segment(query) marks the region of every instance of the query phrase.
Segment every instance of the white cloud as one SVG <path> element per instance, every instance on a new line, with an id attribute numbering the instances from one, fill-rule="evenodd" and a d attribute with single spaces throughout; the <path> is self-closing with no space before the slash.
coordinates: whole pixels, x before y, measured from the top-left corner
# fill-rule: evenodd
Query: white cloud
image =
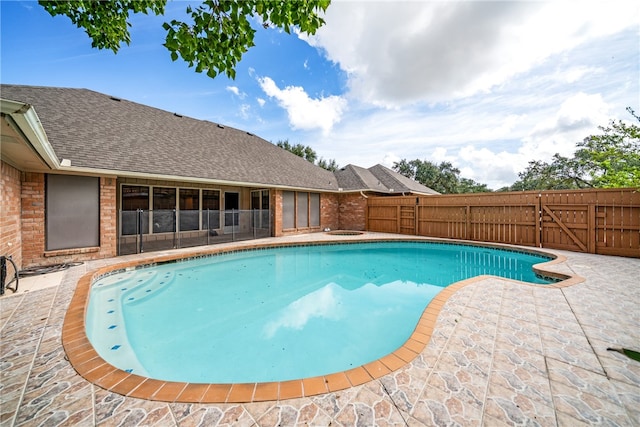
<path id="1" fill-rule="evenodd" d="M 595 38 L 615 33 L 631 26 L 637 26 L 638 6 L 631 1 L 611 2 L 523 2 L 515 1 L 495 2 L 473 1 L 439 2 L 377 2 L 374 7 L 368 2 L 348 2 L 334 1 L 326 12 L 326 25 L 319 29 L 315 36 L 307 37 L 308 42 L 324 51 L 327 57 L 347 72 L 352 96 L 372 104 L 387 107 L 395 107 L 416 102 L 440 102 L 454 98 L 461 98 L 488 91 L 515 76 L 541 64 L 552 55 L 566 51 Z"/>
<path id="2" fill-rule="evenodd" d="M 246 93 L 240 91 L 238 87 L 236 86 L 227 86 L 226 89 L 227 91 L 231 92 L 237 96 L 241 99 L 243 99 L 246 97 Z"/>
<path id="3" fill-rule="evenodd" d="M 337 96 L 322 97 L 318 99 L 311 99 L 302 87 L 294 86 L 288 86 L 281 90 L 270 77 L 264 77 L 257 79 L 262 89 L 268 96 L 276 99 L 279 105 L 287 111 L 290 125 L 295 129 L 310 130 L 317 129 L 321 129 L 323 134 L 327 134 L 336 123 L 340 122 L 343 113 L 346 109 L 347 103 L 343 97 Z"/>
<path id="4" fill-rule="evenodd" d="M 256 98 L 256 100 L 260 106 L 260 107 L 264 107 L 264 106 L 266 102 L 266 100 L 262 98 Z"/>

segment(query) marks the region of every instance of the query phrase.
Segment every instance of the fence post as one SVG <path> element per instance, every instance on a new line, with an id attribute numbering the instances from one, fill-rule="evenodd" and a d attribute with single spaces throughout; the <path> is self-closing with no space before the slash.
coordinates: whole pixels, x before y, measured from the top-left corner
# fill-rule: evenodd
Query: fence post
<path id="1" fill-rule="evenodd" d="M 465 240 L 470 240 L 471 219 L 471 208 L 469 204 L 468 203 L 465 207 Z"/>
<path id="2" fill-rule="evenodd" d="M 137 230 L 137 241 L 138 239 L 137 252 L 135 253 L 142 253 L 143 251 L 143 240 L 142 219 L 142 214 L 143 210 L 142 209 L 138 209 L 136 210 L 137 216 L 136 226 Z"/>
<path id="3" fill-rule="evenodd" d="M 587 247 L 589 253 L 595 254 L 597 251 L 597 226 L 596 222 L 597 210 L 597 204 L 588 204 L 588 227 L 587 234 L 588 238 Z"/>
<path id="4" fill-rule="evenodd" d="M 177 245 L 177 229 L 178 231 L 177 222 L 177 214 L 176 209 L 174 209 L 172 210 L 173 222 L 173 248 L 176 249 Z"/>
<path id="5" fill-rule="evenodd" d="M 536 247 L 543 248 L 543 229 L 542 231 L 543 223 L 542 200 L 542 195 L 538 193 L 536 206 L 537 214 L 535 219 L 536 225 L 535 240 Z"/>

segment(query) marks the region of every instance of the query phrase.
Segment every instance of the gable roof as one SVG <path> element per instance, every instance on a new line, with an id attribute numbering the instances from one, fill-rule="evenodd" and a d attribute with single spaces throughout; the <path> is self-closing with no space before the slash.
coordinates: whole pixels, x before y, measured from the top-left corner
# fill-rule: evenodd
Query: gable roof
<path id="1" fill-rule="evenodd" d="M 439 194 L 439 193 L 382 165 L 379 164 L 367 169 L 350 164 L 343 168 L 335 172 L 338 184 L 344 191 L 368 191 L 391 194 L 411 193 L 416 194 Z"/>
<path id="2" fill-rule="evenodd" d="M 251 133 L 203 120 L 199 120 L 85 89 L 43 87 L 2 84 L 0 88 L 0 98 L 30 104 L 35 110 L 52 148 L 59 160 L 68 159 L 71 166 L 65 169 L 93 170 L 97 173 L 109 173 L 121 176 L 156 176 L 246 185 L 332 191 L 338 191 L 338 183 L 333 173 L 317 166 Z"/>

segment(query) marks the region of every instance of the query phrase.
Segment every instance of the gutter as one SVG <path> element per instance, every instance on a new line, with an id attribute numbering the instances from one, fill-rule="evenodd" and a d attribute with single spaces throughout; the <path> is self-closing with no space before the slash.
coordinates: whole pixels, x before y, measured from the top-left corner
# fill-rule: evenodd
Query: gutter
<path id="1" fill-rule="evenodd" d="M 4 99 L 0 99 L 1 111 L 2 115 L 6 117 L 11 126 L 13 126 L 17 133 L 22 134 L 27 142 L 48 166 L 52 169 L 60 169 L 60 163 L 53 148 L 49 142 L 40 120 L 32 105 L 25 103 Z"/>

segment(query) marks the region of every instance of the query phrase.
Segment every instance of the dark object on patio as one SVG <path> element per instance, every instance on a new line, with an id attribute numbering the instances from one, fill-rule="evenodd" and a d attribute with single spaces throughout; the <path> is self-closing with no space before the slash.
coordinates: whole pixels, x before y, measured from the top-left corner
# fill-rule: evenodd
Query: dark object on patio
<path id="1" fill-rule="evenodd" d="M 19 274 L 15 264 L 11 257 L 0 256 L 0 295 L 4 295 L 6 289 L 4 288 L 12 290 L 14 294 L 18 290 L 19 280 Z M 12 265 L 14 270 L 13 277 L 9 282 L 6 282 L 7 274 L 7 261 Z M 15 281 L 15 287 L 11 289 L 10 285 Z"/>
<path id="2" fill-rule="evenodd" d="M 212 230 L 209 231 L 210 236 L 218 236 L 218 235 L 217 231 L 212 229 Z"/>
<path id="3" fill-rule="evenodd" d="M 636 361 L 640 362 L 640 352 L 624 348 L 607 348 L 608 351 L 613 351 L 618 352 Z"/>
<path id="4" fill-rule="evenodd" d="M 20 276 L 32 276 L 51 273 L 61 271 L 66 269 L 70 267 L 77 266 L 83 264 L 82 262 L 72 262 L 68 263 L 64 263 L 56 264 L 45 266 L 39 266 L 27 268 L 20 271 Z"/>

